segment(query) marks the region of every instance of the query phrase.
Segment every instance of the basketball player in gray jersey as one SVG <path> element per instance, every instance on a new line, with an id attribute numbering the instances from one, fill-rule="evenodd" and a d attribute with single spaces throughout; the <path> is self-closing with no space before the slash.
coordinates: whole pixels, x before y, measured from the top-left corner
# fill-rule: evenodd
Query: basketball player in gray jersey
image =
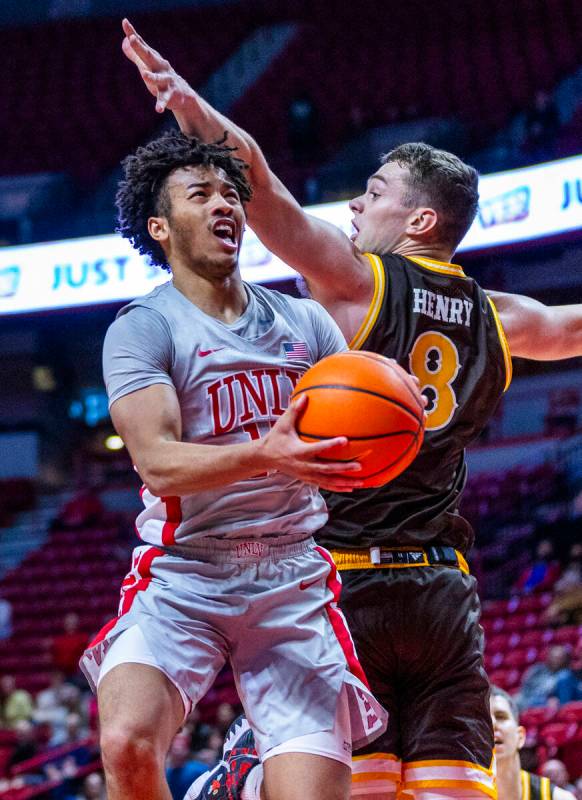
<path id="1" fill-rule="evenodd" d="M 122 309 L 106 335 L 103 361 L 112 419 L 142 479 L 144 508 L 135 525 L 143 543 L 134 552 L 131 569 L 122 586 L 119 614 L 93 639 L 82 660 L 82 668 L 98 695 L 102 750 L 109 800 L 168 800 L 170 793 L 164 777 L 164 760 L 173 736 L 228 658 L 264 764 L 266 796 L 278 800 L 346 800 L 350 793 L 351 748 L 372 740 L 386 728 L 386 714 L 370 693 L 338 605 L 339 580 L 331 556 L 311 538 L 327 517 L 317 485 L 344 492 L 358 487 L 357 464 L 321 460 L 327 449 L 347 441 L 341 438 L 318 444 L 303 444 L 294 428 L 303 403 L 287 409 L 293 388 L 302 373 L 317 360 L 346 346 L 337 326 L 319 305 L 243 283 L 237 265 L 245 220 L 244 203 L 252 194 L 241 163 L 226 146 L 206 145 L 175 131 L 162 136 L 126 159 L 117 200 L 121 233 L 154 263 L 172 270 L 172 280 Z M 238 779 L 233 769 L 225 781 Z"/>

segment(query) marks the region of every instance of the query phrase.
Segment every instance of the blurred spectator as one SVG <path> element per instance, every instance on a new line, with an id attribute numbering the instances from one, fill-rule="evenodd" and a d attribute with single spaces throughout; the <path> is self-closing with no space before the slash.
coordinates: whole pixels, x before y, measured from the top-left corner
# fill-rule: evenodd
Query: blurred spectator
<path id="1" fill-rule="evenodd" d="M 183 729 L 188 732 L 190 737 L 190 747 L 193 752 L 199 751 L 207 746 L 209 736 L 212 730 L 211 726 L 207 723 L 201 721 L 199 708 L 195 707 L 191 712 Z"/>
<path id="2" fill-rule="evenodd" d="M 211 728 L 207 740 L 206 746 L 195 753 L 197 760 L 205 764 L 209 767 L 213 767 L 220 760 L 224 738 L 222 733 L 216 728 Z"/>
<path id="3" fill-rule="evenodd" d="M 89 774 L 85 779 L 81 793 L 76 796 L 75 800 L 107 800 L 107 796 L 103 777 L 101 773 L 95 772 Z"/>
<path id="4" fill-rule="evenodd" d="M 558 759 L 550 759 L 541 766 L 540 773 L 542 775 L 549 778 L 552 783 L 561 788 L 572 793 L 575 791 L 575 787 L 571 784 L 569 774 L 565 764 Z"/>
<path id="5" fill-rule="evenodd" d="M 582 800 L 582 776 L 576 781 L 575 788 L 575 796 L 577 800 Z"/>
<path id="6" fill-rule="evenodd" d="M 569 560 L 560 578 L 554 586 L 555 597 L 545 614 L 545 618 L 548 623 L 555 625 L 582 625 L 582 544 L 573 544 L 570 550 Z"/>
<path id="7" fill-rule="evenodd" d="M 582 585 L 582 543 L 576 543 L 571 546 L 567 563 L 560 578 L 556 583 L 554 588 L 556 592 L 561 592 Z"/>
<path id="8" fill-rule="evenodd" d="M 36 697 L 36 706 L 33 717 L 36 723 L 47 723 L 52 724 L 56 717 L 58 717 L 66 691 L 66 686 L 64 673 L 59 670 L 55 670 L 51 672 L 51 677 L 49 687 L 39 692 Z"/>
<path id="9" fill-rule="evenodd" d="M 525 148 L 530 158 L 541 161 L 551 158 L 553 154 L 553 145 L 559 126 L 559 118 L 553 98 L 547 91 L 539 90 L 535 95 L 533 107 L 526 113 L 525 124 Z"/>
<path id="10" fill-rule="evenodd" d="M 551 697 L 556 697 L 557 684 L 560 680 L 567 681 L 575 680 L 574 674 L 569 667 L 570 657 L 568 651 L 565 647 L 557 645 L 550 648 L 544 662 L 534 664 L 526 671 L 516 700 L 520 709 L 537 706 L 545 706 Z"/>
<path id="11" fill-rule="evenodd" d="M 58 743 L 51 741 L 51 746 L 59 745 L 68 745 L 86 741 L 89 736 L 89 730 L 84 724 L 81 715 L 75 712 L 71 712 L 66 715 L 63 735 Z"/>
<path id="12" fill-rule="evenodd" d="M 556 681 L 555 695 L 561 705 L 562 704 L 573 701 L 582 700 L 582 643 L 579 643 L 571 658 L 570 669 Z"/>
<path id="13" fill-rule="evenodd" d="M 32 718 L 34 707 L 32 696 L 26 691 L 21 689 L 17 689 L 14 677 L 10 675 L 5 675 L 0 678 L 0 727 L 9 728 L 15 728 L 18 722 L 23 721 L 27 721 Z"/>
<path id="14" fill-rule="evenodd" d="M 223 702 L 218 705 L 215 713 L 216 727 L 223 737 L 238 714 L 230 703 Z"/>
<path id="15" fill-rule="evenodd" d="M 318 116 L 313 101 L 307 93 L 303 92 L 295 96 L 291 102 L 288 111 L 288 139 L 294 161 L 298 164 L 305 164 L 314 162 L 320 154 L 320 142 Z"/>
<path id="16" fill-rule="evenodd" d="M 514 586 L 512 591 L 522 594 L 527 594 L 533 592 L 545 591 L 553 587 L 560 573 L 560 564 L 553 558 L 554 554 L 553 543 L 547 539 L 543 539 L 537 544 L 535 558 L 532 564 L 525 569 Z"/>
<path id="17" fill-rule="evenodd" d="M 79 688 L 71 684 L 64 684 L 61 696 L 61 704 L 54 711 L 49 721 L 52 727 L 52 734 L 49 746 L 54 747 L 76 741 L 80 738 L 86 738 L 89 734 L 89 730 L 85 723 L 86 715 L 81 706 L 81 694 Z M 74 719 L 79 719 L 78 725 L 80 736 L 75 736 Z M 38 719 L 38 710 L 34 717 Z"/>
<path id="18" fill-rule="evenodd" d="M 75 794 L 79 771 L 93 761 L 97 755 L 97 746 L 87 740 L 88 731 L 83 727 L 80 715 L 73 713 L 67 715 L 66 726 L 67 737 L 58 744 L 65 746 L 77 746 L 65 756 L 56 759 L 47 763 L 44 769 L 46 779 L 50 781 L 61 781 L 61 785 L 51 793 L 51 800 L 70 800 Z"/>
<path id="19" fill-rule="evenodd" d="M 88 635 L 79 629 L 79 616 L 75 613 L 68 613 L 65 617 L 63 622 L 64 632 L 60 635 L 55 637 L 52 644 L 53 665 L 55 669 L 62 671 L 67 679 L 74 679 L 75 684 L 80 680 L 85 688 L 86 683 L 79 669 L 79 660 L 84 651 L 89 639 Z"/>
<path id="20" fill-rule="evenodd" d="M 183 800 L 185 793 L 193 782 L 201 775 L 207 771 L 207 764 L 194 760 L 189 748 L 189 737 L 185 732 L 180 732 L 174 737 L 168 754 L 166 766 L 166 776 L 173 800 Z"/>
<path id="21" fill-rule="evenodd" d="M 0 640 L 8 638 L 12 635 L 12 608 L 11 603 L 0 595 Z"/>
<path id="22" fill-rule="evenodd" d="M 100 520 L 103 514 L 103 506 L 97 492 L 89 486 L 82 486 L 64 506 L 57 517 L 53 522 L 51 526 L 52 529 L 75 529 L 93 525 Z"/>
<path id="23" fill-rule="evenodd" d="M 38 746 L 35 729 L 31 722 L 27 720 L 19 720 L 14 727 L 17 739 L 16 747 L 13 751 L 7 764 L 8 769 L 17 764 L 32 758 L 38 754 Z"/>

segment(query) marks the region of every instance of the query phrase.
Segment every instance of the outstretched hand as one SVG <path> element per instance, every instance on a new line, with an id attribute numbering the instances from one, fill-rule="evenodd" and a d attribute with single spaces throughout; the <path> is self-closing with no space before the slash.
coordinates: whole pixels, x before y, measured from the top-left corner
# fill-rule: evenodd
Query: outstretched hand
<path id="1" fill-rule="evenodd" d="M 147 88 L 156 99 L 156 111 L 161 114 L 167 109 L 178 113 L 188 100 L 192 99 L 193 91 L 189 84 L 175 71 L 169 62 L 165 59 L 142 38 L 128 19 L 123 19 L 122 26 L 125 36 L 122 43 L 122 49 L 126 57 L 135 64 Z"/>

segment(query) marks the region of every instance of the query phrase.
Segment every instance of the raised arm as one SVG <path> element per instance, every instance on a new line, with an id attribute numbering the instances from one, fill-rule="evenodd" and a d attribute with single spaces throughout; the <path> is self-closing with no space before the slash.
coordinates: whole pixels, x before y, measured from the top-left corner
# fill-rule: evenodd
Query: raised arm
<path id="1" fill-rule="evenodd" d="M 526 296 L 508 293 L 488 292 L 498 311 L 512 355 L 534 360 L 557 360 L 582 356 L 582 304 L 557 306 L 549 306 Z"/>
<path id="2" fill-rule="evenodd" d="M 264 438 L 244 444 L 228 445 L 202 445 L 181 442 L 181 413 L 175 389 L 167 384 L 155 384 L 126 395 L 114 402 L 111 408 L 111 417 L 117 431 L 125 443 L 141 478 L 151 492 L 157 496 L 181 496 L 233 483 L 267 471 L 279 471 L 303 481 L 336 491 L 349 491 L 362 485 L 356 475 L 361 466 L 353 462 L 322 462 L 317 459 L 332 447 L 346 443 L 346 439 L 342 437 L 315 444 L 304 444 L 297 435 L 294 426 L 305 404 L 305 399 L 293 404 Z M 342 477 L 337 474 L 346 470 L 346 465 L 348 470 L 354 472 L 354 478 Z"/>
<path id="3" fill-rule="evenodd" d="M 304 276 L 317 297 L 333 314 L 335 301 L 349 300 L 367 307 L 373 295 L 374 283 L 370 265 L 345 234 L 333 225 L 307 214 L 284 185 L 271 170 L 260 148 L 250 135 L 212 107 L 171 67 L 170 63 L 145 42 L 128 20 L 123 20 L 124 37 L 122 51 L 136 66 L 150 93 L 156 97 L 156 110 L 160 113 L 167 109 L 173 112 L 182 131 L 208 141 L 220 141 L 227 132 L 228 143 L 238 148 L 237 155 L 249 165 L 253 197 L 247 208 L 249 223 L 266 247 Z M 353 331 L 344 331 L 348 339 Z"/>

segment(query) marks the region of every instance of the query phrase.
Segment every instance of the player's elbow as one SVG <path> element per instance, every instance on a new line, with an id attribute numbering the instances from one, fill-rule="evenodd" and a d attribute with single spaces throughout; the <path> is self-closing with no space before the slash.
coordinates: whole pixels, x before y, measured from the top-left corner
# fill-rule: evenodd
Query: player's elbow
<path id="1" fill-rule="evenodd" d="M 175 481 L 172 476 L 163 465 L 150 458 L 144 458 L 136 465 L 139 474 L 144 484 L 152 495 L 159 497 L 171 496 L 177 494 L 176 490 Z"/>

